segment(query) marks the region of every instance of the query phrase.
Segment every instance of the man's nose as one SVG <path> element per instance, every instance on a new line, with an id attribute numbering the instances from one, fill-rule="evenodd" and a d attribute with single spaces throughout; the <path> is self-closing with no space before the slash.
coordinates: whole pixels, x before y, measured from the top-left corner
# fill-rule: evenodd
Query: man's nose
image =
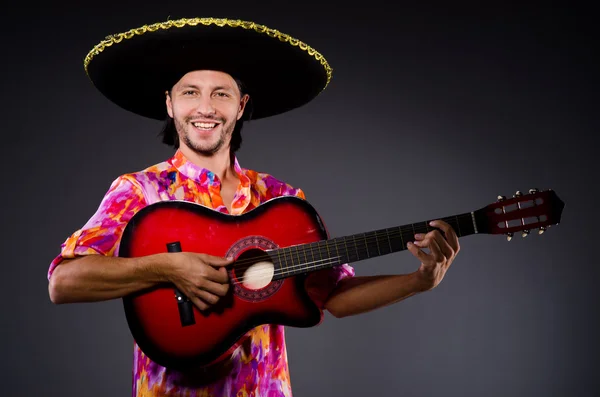
<path id="1" fill-rule="evenodd" d="M 198 102 L 196 108 L 196 112 L 203 115 L 214 115 L 216 112 L 215 108 L 210 97 L 205 96 L 201 96 L 198 100 Z"/>

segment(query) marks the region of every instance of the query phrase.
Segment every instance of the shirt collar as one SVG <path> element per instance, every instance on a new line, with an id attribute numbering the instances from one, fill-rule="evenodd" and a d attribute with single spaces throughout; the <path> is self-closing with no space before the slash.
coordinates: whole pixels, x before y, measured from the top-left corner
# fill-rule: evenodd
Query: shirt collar
<path id="1" fill-rule="evenodd" d="M 180 173 L 202 185 L 211 185 L 216 186 L 220 185 L 219 177 L 211 171 L 195 164 L 187 159 L 180 149 L 178 149 L 169 161 Z M 245 171 L 240 165 L 236 156 L 233 156 L 234 165 L 234 169 L 240 180 L 242 187 L 248 187 L 250 184 L 250 180 Z"/>

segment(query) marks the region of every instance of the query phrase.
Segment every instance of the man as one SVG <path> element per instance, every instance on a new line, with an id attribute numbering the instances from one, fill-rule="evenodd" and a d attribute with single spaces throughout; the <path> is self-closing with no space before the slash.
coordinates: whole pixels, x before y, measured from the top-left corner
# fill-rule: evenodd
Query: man
<path id="1" fill-rule="evenodd" d="M 241 141 L 240 129 L 244 120 L 272 116 L 301 106 L 319 94 L 329 83 L 331 68 L 320 54 L 299 41 L 281 33 L 252 23 L 208 18 L 169 21 L 136 29 L 121 35 L 110 36 L 91 51 L 85 62 L 86 71 L 98 89 L 119 106 L 146 117 L 168 120 L 164 141 L 177 148 L 173 157 L 141 171 L 122 175 L 113 182 L 96 212 L 83 227 L 68 238 L 48 271 L 50 299 L 55 303 L 87 302 L 120 298 L 160 283 L 172 283 L 202 311 L 216 304 L 231 291 L 226 267 L 233 259 L 193 252 L 163 253 L 132 258 L 118 256 L 120 240 L 126 224 L 139 210 L 153 203 L 168 200 L 184 200 L 203 205 L 221 213 L 242 215 L 275 197 L 286 196 L 305 197 L 303 191 L 271 176 L 241 167 L 235 153 Z M 249 331 L 244 343 L 228 360 L 195 371 L 185 372 L 163 367 L 154 362 L 135 344 L 134 349 L 133 394 L 139 396 L 191 395 L 214 396 L 236 395 L 291 396 L 283 326 L 263 325 Z M 458 238 L 448 224 L 437 220 L 431 225 L 442 230 L 415 236 L 415 243 L 408 243 L 408 249 L 422 263 L 413 274 L 355 278 L 354 269 L 347 264 L 309 274 L 305 284 L 308 294 L 317 306 L 338 318 L 370 311 L 431 289 L 438 285 L 459 250 Z"/>

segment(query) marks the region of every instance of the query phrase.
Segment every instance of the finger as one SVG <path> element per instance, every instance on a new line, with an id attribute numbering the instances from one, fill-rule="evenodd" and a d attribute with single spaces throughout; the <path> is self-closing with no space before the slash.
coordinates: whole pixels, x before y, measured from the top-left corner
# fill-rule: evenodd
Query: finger
<path id="1" fill-rule="evenodd" d="M 220 297 L 207 291 L 202 289 L 198 289 L 195 293 L 196 297 L 197 297 L 202 301 L 208 305 L 212 305 L 216 304 L 219 301 Z"/>
<path id="2" fill-rule="evenodd" d="M 202 311 L 206 310 L 210 307 L 209 306 L 208 304 L 197 297 L 195 296 L 192 296 L 188 297 L 197 308 Z"/>
<path id="3" fill-rule="evenodd" d="M 229 289 L 229 284 L 225 284 L 214 282 L 209 280 L 205 280 L 202 284 L 197 286 L 198 290 L 203 290 L 215 295 L 221 296 L 225 296 L 227 293 Z"/>
<path id="4" fill-rule="evenodd" d="M 229 283 L 229 276 L 225 268 L 215 268 L 210 265 L 206 265 L 208 266 L 204 266 L 204 278 L 208 280 L 222 284 Z"/>
<path id="5" fill-rule="evenodd" d="M 433 231 L 426 234 L 415 234 L 415 239 L 418 240 L 414 243 L 418 246 L 424 248 L 429 248 L 430 243 L 428 241 L 432 239 L 436 240 L 443 253 L 447 257 L 452 256 L 453 252 L 451 248 L 440 232 L 436 230 Z"/>
<path id="6" fill-rule="evenodd" d="M 440 232 L 436 230 L 437 231 L 431 232 L 432 236 L 442 253 L 447 259 L 451 258 L 454 254 L 453 250 L 448 241 L 444 238 Z"/>
<path id="7" fill-rule="evenodd" d="M 445 257 L 436 239 L 437 238 L 432 237 L 427 240 L 427 245 L 430 250 L 431 254 L 431 255 L 435 260 L 438 263 L 445 261 Z"/>
<path id="8" fill-rule="evenodd" d="M 449 244 L 452 248 L 454 252 L 458 252 L 460 248 L 458 237 L 456 233 L 452 227 L 447 223 L 443 221 L 439 220 L 435 220 L 430 222 L 430 226 L 436 227 L 440 229 L 444 232 L 445 237 Z"/>
<path id="9" fill-rule="evenodd" d="M 418 241 L 423 240 L 425 238 L 425 234 L 421 233 L 418 233 L 414 235 L 415 239 Z"/>
<path id="10" fill-rule="evenodd" d="M 429 262 L 431 261 L 431 257 L 420 249 L 416 244 L 420 243 L 419 242 L 411 243 L 413 242 L 408 242 L 407 247 L 408 250 L 423 263 Z"/>
<path id="11" fill-rule="evenodd" d="M 232 263 L 233 259 L 232 258 L 228 258 L 217 256 L 210 255 L 206 254 L 202 254 L 203 258 L 202 259 L 208 264 L 215 267 L 223 267 L 228 265 Z"/>

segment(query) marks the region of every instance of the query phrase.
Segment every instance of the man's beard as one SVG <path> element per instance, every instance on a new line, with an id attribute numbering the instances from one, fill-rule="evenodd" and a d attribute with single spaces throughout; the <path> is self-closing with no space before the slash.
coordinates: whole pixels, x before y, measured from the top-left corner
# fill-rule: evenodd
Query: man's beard
<path id="1" fill-rule="evenodd" d="M 190 138 L 190 134 L 188 130 L 190 124 L 188 119 L 183 123 L 179 122 L 178 120 L 174 119 L 176 129 L 180 138 L 188 147 L 198 154 L 209 157 L 221 150 L 225 144 L 228 136 L 232 134 L 235 124 L 224 123 L 226 121 L 222 119 L 214 121 L 219 121 L 221 126 L 221 133 L 216 143 L 210 147 L 203 147 L 193 142 Z"/>

